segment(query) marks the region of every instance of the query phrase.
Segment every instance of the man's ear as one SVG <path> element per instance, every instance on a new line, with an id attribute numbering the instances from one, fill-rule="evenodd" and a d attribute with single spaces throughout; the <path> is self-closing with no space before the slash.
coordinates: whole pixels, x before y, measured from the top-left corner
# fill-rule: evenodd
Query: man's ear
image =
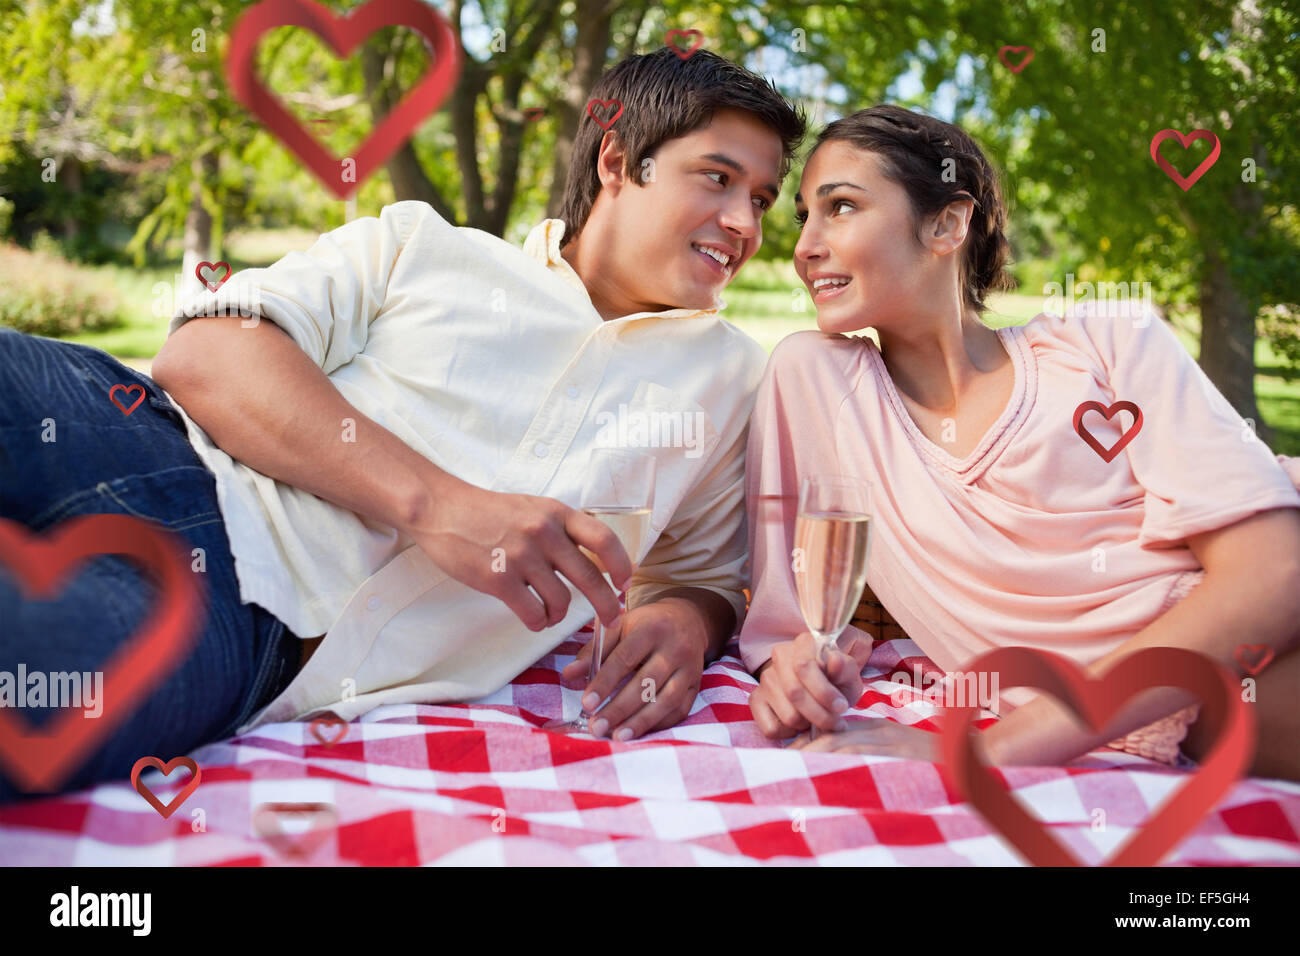
<path id="1" fill-rule="evenodd" d="M 934 216 L 926 243 L 934 253 L 941 255 L 951 253 L 961 246 L 967 235 L 974 209 L 975 199 L 963 191 L 958 199 L 953 200 L 942 210 Z"/>
<path id="2" fill-rule="evenodd" d="M 597 160 L 597 170 L 602 189 L 607 190 L 614 196 L 629 181 L 625 171 L 625 149 L 615 131 L 607 131 L 602 138 Z"/>

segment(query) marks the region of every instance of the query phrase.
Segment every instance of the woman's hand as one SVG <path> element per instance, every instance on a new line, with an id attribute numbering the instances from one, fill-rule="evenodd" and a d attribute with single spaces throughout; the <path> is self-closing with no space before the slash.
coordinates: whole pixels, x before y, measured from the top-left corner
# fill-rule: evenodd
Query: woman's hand
<path id="1" fill-rule="evenodd" d="M 922 760 L 937 763 L 942 759 L 939 734 L 883 718 L 879 718 L 844 732 L 818 736 L 810 741 L 805 733 L 789 744 L 790 748 L 809 751 L 864 754 Z"/>
<path id="2" fill-rule="evenodd" d="M 836 648 L 827 650 L 825 669 L 819 661 L 816 640 L 811 633 L 804 631 L 796 639 L 774 646 L 771 660 L 759 671 L 760 685 L 750 694 L 750 706 L 754 719 L 765 736 L 776 739 L 791 737 L 813 725 L 822 730 L 831 731 L 841 724 L 841 716 L 862 694 L 861 670 L 870 655 L 872 641 L 857 634 L 853 636 L 846 653 Z"/>

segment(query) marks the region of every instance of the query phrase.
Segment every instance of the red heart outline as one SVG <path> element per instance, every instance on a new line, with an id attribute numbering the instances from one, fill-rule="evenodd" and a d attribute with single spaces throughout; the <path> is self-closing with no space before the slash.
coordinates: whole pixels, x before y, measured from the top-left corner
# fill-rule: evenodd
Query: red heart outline
<path id="1" fill-rule="evenodd" d="M 168 819 L 185 801 L 198 786 L 202 775 L 200 767 L 192 758 L 185 756 L 173 758 L 165 764 L 157 757 L 148 756 L 140 758 L 134 765 L 131 774 L 131 783 L 136 790 L 164 819 Z M 191 777 L 169 803 L 163 804 L 139 778 L 147 766 L 157 767 L 166 777 L 179 765 L 191 770 Z"/>
<path id="2" fill-rule="evenodd" d="M 1172 686 L 1190 691 L 1201 701 L 1202 715 L 1221 727 L 1215 744 L 1191 780 L 1152 812 L 1145 824 L 1104 864 L 1110 866 L 1153 866 L 1194 827 L 1247 768 L 1255 747 L 1257 729 L 1253 710 L 1238 697 L 1234 676 L 1211 658 L 1180 647 L 1148 647 L 1121 660 L 1100 677 L 1092 680 L 1072 660 L 1056 654 L 1020 647 L 1001 648 L 980 657 L 965 669 L 998 674 L 1001 687 L 1031 686 L 1039 688 L 1084 717 L 1094 731 L 1102 731 L 1106 721 L 1132 697 L 1155 686 Z M 1033 817 L 980 760 L 969 727 L 979 711 L 975 707 L 949 708 L 943 716 L 942 741 L 945 774 L 961 795 L 1032 864 L 1040 866 L 1079 866 L 1081 862 L 1051 835 L 1041 821 Z"/>
<path id="3" fill-rule="evenodd" d="M 348 723 L 334 715 L 325 715 L 313 719 L 309 725 L 310 731 L 317 740 L 326 747 L 330 747 L 342 740 L 348 734 Z M 331 738 L 322 733 L 321 727 L 338 727 L 338 733 Z"/>
<path id="4" fill-rule="evenodd" d="M 1265 644 L 1243 645 L 1238 646 L 1234 653 L 1234 657 L 1237 662 L 1251 677 L 1256 675 L 1272 662 L 1274 655 L 1274 649 L 1270 646 Z M 1252 654 L 1255 658 L 1255 663 L 1250 662 Z"/>
<path id="5" fill-rule="evenodd" d="M 1016 74 L 1022 71 L 1035 56 L 1035 52 L 1031 47 L 1025 46 L 1003 46 L 998 52 L 998 56 L 1003 65 Z M 1022 60 L 1018 66 L 1013 66 L 1009 61 L 1007 57 L 1007 53 L 1019 53 L 1023 51 L 1027 51 L 1027 56 Z"/>
<path id="6" fill-rule="evenodd" d="M 522 110 L 527 122 L 536 122 L 541 119 L 545 112 L 545 108 L 541 107 L 527 107 Z"/>
<path id="7" fill-rule="evenodd" d="M 586 113 L 589 117 L 605 130 L 609 130 L 614 123 L 621 115 L 624 108 L 622 102 L 615 99 L 603 100 L 593 98 L 588 101 Z M 593 107 L 598 105 L 603 109 L 616 104 L 617 109 L 613 116 L 606 121 L 602 121 L 593 111 Z"/>
<path id="8" fill-rule="evenodd" d="M 695 29 L 671 29 L 665 36 L 665 44 L 683 61 L 687 60 L 703 43 L 704 38 L 702 31 Z M 673 41 L 679 37 L 691 37 L 695 37 L 695 42 L 688 49 L 684 50 Z"/>
<path id="9" fill-rule="evenodd" d="M 1135 403 L 1128 401 L 1117 401 L 1108 408 L 1097 401 L 1085 401 L 1076 408 L 1073 419 L 1073 427 L 1082 439 L 1108 464 L 1135 438 L 1141 428 L 1143 419 L 1141 411 Z M 1127 411 L 1134 416 L 1134 422 L 1111 449 L 1107 450 L 1082 426 L 1083 415 L 1090 410 L 1098 411 L 1108 420 L 1120 411 Z"/>
<path id="10" fill-rule="evenodd" d="M 420 121 L 439 106 L 455 86 L 460 70 L 459 42 L 448 23 L 434 7 L 414 0 L 372 0 L 341 17 L 311 0 L 265 0 L 242 13 L 234 27 L 225 69 L 232 94 L 274 134 L 341 200 L 357 190 L 362 182 L 412 136 Z M 385 26 L 408 26 L 433 44 L 433 63 L 419 83 L 375 128 L 355 156 L 356 182 L 342 182 L 339 164 L 260 83 L 253 69 L 256 43 L 263 33 L 280 26 L 298 26 L 310 29 L 327 42 L 341 58 L 347 56 L 372 33 Z"/>
<path id="11" fill-rule="evenodd" d="M 337 826 L 338 815 L 335 805 L 326 803 L 287 802 L 260 803 L 254 810 L 252 818 L 253 828 L 257 835 L 284 857 L 306 858 L 322 845 Z M 314 826 L 301 833 L 291 834 L 284 831 L 281 814 L 299 815 L 308 814 L 316 815 L 326 821 L 321 827 Z"/>
<path id="12" fill-rule="evenodd" d="M 172 532 L 133 516 L 108 514 L 76 517 L 61 524 L 43 541 L 21 525 L 0 517 L 0 559 L 15 575 L 26 594 L 36 597 L 52 594 L 81 560 L 98 555 L 121 555 L 136 559 L 153 576 L 160 590 L 154 611 L 138 630 L 101 665 L 104 677 L 103 697 L 114 705 L 92 720 L 72 709 L 52 717 L 36 734 L 22 717 L 0 708 L 0 764 L 21 790 L 55 790 L 82 761 L 90 750 L 135 711 L 137 701 L 177 666 L 194 644 L 205 600 L 193 573 L 180 570 L 188 565 L 188 555 Z"/>
<path id="13" fill-rule="evenodd" d="M 129 386 L 118 384 L 113 385 L 109 390 L 109 395 L 110 399 L 127 417 L 143 402 L 146 396 L 146 392 L 143 386 L 137 383 Z M 121 390 L 129 394 L 139 389 L 139 397 L 128 407 L 125 406 L 115 398 L 115 391 Z"/>
<path id="14" fill-rule="evenodd" d="M 1221 151 L 1220 141 L 1214 133 L 1206 129 L 1197 129 L 1186 136 L 1177 130 L 1171 128 L 1158 131 L 1153 137 L 1150 144 L 1151 157 L 1160 168 L 1186 193 L 1217 160 Z M 1159 147 L 1162 142 L 1176 136 L 1185 150 L 1189 148 L 1191 143 L 1198 139 L 1210 139 L 1214 143 L 1210 155 L 1197 166 L 1188 177 L 1184 178 L 1159 152 Z"/>
<path id="15" fill-rule="evenodd" d="M 211 292 L 217 291 L 229 278 L 232 271 L 228 262 L 224 261 L 213 263 L 208 261 L 204 261 L 197 264 L 195 271 L 195 275 L 204 286 Z M 214 272 L 220 267 L 225 267 L 225 275 L 215 286 L 202 276 L 202 271 L 205 266 Z"/>

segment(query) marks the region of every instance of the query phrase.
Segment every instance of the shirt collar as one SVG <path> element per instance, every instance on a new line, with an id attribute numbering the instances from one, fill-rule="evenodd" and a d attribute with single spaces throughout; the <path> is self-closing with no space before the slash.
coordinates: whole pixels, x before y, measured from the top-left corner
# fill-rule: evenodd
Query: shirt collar
<path id="1" fill-rule="evenodd" d="M 524 252 L 558 274 L 562 279 L 583 292 L 591 300 L 582 280 L 561 253 L 561 244 L 566 227 L 565 221 L 558 219 L 545 219 L 531 230 L 523 245 Z M 674 309 L 658 312 L 634 313 L 639 317 L 684 318 L 715 314 L 726 305 L 719 296 L 713 309 Z"/>

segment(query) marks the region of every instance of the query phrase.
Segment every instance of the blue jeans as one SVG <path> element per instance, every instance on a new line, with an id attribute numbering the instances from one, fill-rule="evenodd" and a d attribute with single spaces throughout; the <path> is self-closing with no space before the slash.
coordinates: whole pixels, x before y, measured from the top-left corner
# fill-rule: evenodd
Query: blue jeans
<path id="1" fill-rule="evenodd" d="M 152 379 L 125 366 L 100 350 L 0 328 L 0 517 L 43 535 L 77 514 L 127 514 L 153 522 L 175 535 L 187 556 L 202 548 L 205 567 L 189 564 L 205 598 L 191 652 L 132 711 L 59 786 L 60 790 L 79 789 L 100 781 L 128 778 L 135 761 L 146 755 L 167 761 L 206 743 L 225 738 L 288 685 L 297 672 L 300 642 L 278 619 L 258 605 L 241 603 L 235 568 L 217 498 L 215 480 L 190 445 L 180 415 Z M 155 587 L 138 564 L 118 556 L 98 556 L 81 563 L 54 595 L 39 601 L 26 597 L 16 577 L 0 559 L 0 673 L 65 672 L 92 672 L 134 633 L 153 608 Z M 147 396 L 129 416 L 109 399 L 114 384 L 142 385 Z M 12 698 L 6 704 L 36 730 L 57 711 L 50 705 L 18 708 Z M 13 801 L 25 791 L 0 764 L 0 803 Z M 128 408 L 140 394 L 117 391 L 116 399 Z M 106 700 L 103 713 L 122 703 Z"/>

